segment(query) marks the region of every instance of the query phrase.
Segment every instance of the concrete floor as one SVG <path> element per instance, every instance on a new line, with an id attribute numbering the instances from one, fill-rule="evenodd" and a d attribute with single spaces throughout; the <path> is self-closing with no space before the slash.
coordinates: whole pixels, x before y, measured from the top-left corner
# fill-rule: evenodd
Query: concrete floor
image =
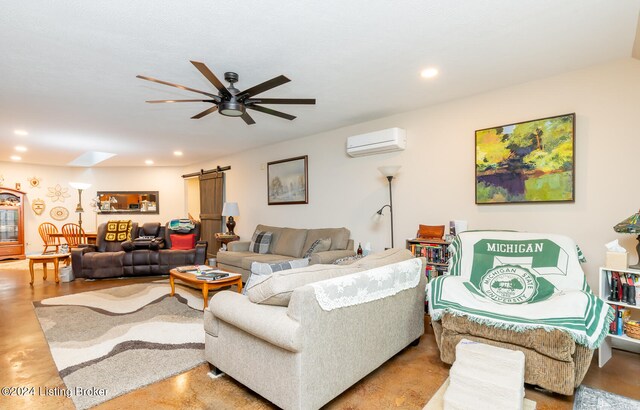
<path id="1" fill-rule="evenodd" d="M 43 281 L 41 271 L 36 271 L 36 279 L 33 287 L 29 286 L 28 271 L 10 267 L 0 262 L 0 386 L 64 387 L 49 352 L 48 346 L 33 309 L 32 302 L 56 296 L 149 281 L 158 278 L 144 278 L 92 281 L 77 280 L 70 283 L 54 284 L 51 273 L 48 281 Z M 421 409 L 428 401 L 448 376 L 449 366 L 441 363 L 432 330 L 425 315 L 425 334 L 417 347 L 406 349 L 328 404 L 326 409 Z M 227 376 L 216 379 L 208 378 L 208 365 L 204 364 L 189 371 L 119 397 L 100 405 L 96 409 L 150 408 L 159 409 L 270 409 L 275 407 L 268 402 Z M 640 355 L 616 350 L 610 362 L 602 369 L 597 368 L 597 354 L 582 384 L 640 400 Z M 0 396 L 0 409 L 74 409 L 72 401 L 65 397 L 36 396 L 10 397 Z M 542 392 L 527 386 L 526 397 L 537 402 L 537 409 L 571 409 L 573 398 Z"/>

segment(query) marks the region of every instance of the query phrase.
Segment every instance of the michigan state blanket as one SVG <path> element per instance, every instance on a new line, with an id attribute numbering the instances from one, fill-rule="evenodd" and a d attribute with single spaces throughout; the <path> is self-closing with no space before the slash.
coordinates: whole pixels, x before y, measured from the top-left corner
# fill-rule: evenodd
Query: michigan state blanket
<path id="1" fill-rule="evenodd" d="M 609 324 L 613 319 L 613 310 L 590 290 L 580 264 L 580 255 L 575 243 L 570 238 L 560 235 L 494 231 L 469 231 L 458 234 L 450 246 L 449 274 L 435 278 L 429 284 L 429 308 L 432 319 L 438 320 L 446 313 L 466 316 L 472 321 L 494 327 L 522 332 L 533 328 L 558 329 L 567 332 L 575 342 L 593 349 L 598 347 L 608 332 Z"/>

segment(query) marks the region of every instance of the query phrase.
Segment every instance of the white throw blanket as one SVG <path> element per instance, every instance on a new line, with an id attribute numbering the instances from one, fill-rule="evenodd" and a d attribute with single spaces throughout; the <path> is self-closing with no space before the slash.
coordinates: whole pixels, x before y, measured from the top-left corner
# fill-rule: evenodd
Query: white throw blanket
<path id="1" fill-rule="evenodd" d="M 466 316 L 472 321 L 494 327 L 522 332 L 530 329 L 541 328 L 548 330 L 559 329 L 568 333 L 575 342 L 593 349 L 598 347 L 608 332 L 609 324 L 613 319 L 613 310 L 592 293 L 580 265 L 577 247 L 571 239 L 560 235 L 494 231 L 468 231 L 458 235 L 450 247 L 449 274 L 435 279 L 429 283 L 429 307 L 432 319 L 438 320 L 446 313 Z"/>
<path id="2" fill-rule="evenodd" d="M 420 275 L 424 274 L 422 270 L 422 262 L 416 258 L 392 264 L 379 267 L 364 271 L 317 282 L 311 284 L 315 291 L 316 299 L 323 310 L 327 311 L 369 302 L 394 295 L 404 290 L 416 287 L 420 280 Z"/>

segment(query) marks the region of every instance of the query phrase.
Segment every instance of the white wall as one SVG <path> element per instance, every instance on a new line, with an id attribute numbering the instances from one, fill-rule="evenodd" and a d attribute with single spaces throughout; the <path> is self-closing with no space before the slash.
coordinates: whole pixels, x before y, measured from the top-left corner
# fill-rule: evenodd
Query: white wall
<path id="1" fill-rule="evenodd" d="M 0 173 L 4 178 L 4 186 L 14 188 L 16 181 L 20 183 L 23 191 L 27 192 L 25 208 L 25 240 L 27 244 L 27 254 L 42 252 L 42 241 L 37 232 L 38 226 L 43 222 L 52 222 L 59 228 L 66 223 L 79 221 L 75 212 L 79 193 L 68 185 L 70 181 L 91 183 L 91 187 L 82 193 L 83 216 L 83 227 L 86 232 L 96 232 L 96 215 L 98 224 L 111 219 L 131 219 L 138 222 L 159 222 L 164 223 L 173 218 L 186 217 L 184 194 L 184 186 L 180 168 L 160 167 L 85 168 L 45 166 L 4 162 L 0 162 Z M 148 191 L 159 191 L 159 214 L 147 215 L 97 215 L 89 205 L 96 192 L 108 190 L 121 191 L 143 190 Z M 47 196 L 48 188 L 57 185 L 68 189 L 69 197 L 62 202 L 54 202 Z M 69 210 L 69 217 L 63 221 L 56 221 L 51 218 L 49 212 L 54 206 L 63 206 Z M 46 207 L 42 215 L 38 216 L 31 210 L 31 202 L 38 197 L 45 201 Z M 28 179 L 35 176 L 41 179 L 40 186 L 35 188 L 29 185 Z"/>
<path id="2" fill-rule="evenodd" d="M 640 135 L 638 131 L 640 84 L 640 61 L 629 59 L 491 92 L 435 106 L 256 149 L 185 168 L 184 172 L 228 165 L 226 196 L 228 201 L 238 201 L 240 209 L 236 230 L 247 241 L 258 223 L 296 227 L 348 227 L 357 243 L 371 242 L 374 250 L 380 250 L 389 245 L 389 216 L 377 217 L 374 212 L 388 201 L 388 184 L 376 169 L 381 165 L 403 165 L 394 183 L 395 246 L 404 246 L 404 239 L 414 237 L 419 224 L 446 224 L 453 219 L 468 220 L 470 229 L 509 229 L 566 234 L 574 238 L 583 249 L 589 261 L 584 267 L 592 286 L 596 284 L 597 267 L 604 262 L 604 243 L 618 237 L 631 253 L 632 264 L 636 261 L 634 236 L 615 234 L 612 226 L 635 212 L 640 205 L 639 172 Z M 476 205 L 474 193 L 474 130 L 572 112 L 576 112 L 576 203 L 543 204 Z M 267 206 L 266 162 L 300 155 L 309 155 L 309 205 Z M 409 148 L 403 152 L 356 158 L 346 157 L 345 146 L 347 136 L 391 127 L 406 128 Z M 256 118 L 258 127 L 262 118 Z"/>

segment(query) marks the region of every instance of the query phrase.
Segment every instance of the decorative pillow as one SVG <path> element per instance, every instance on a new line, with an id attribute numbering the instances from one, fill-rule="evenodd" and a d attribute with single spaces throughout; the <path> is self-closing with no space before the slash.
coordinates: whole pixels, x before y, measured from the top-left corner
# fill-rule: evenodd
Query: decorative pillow
<path id="1" fill-rule="evenodd" d="M 195 249 L 195 234 L 170 234 L 171 244 L 171 249 L 186 250 Z"/>
<path id="2" fill-rule="evenodd" d="M 106 232 L 105 237 L 105 241 L 112 242 L 122 242 L 126 241 L 131 240 L 131 220 L 113 220 L 107 222 Z"/>
<path id="3" fill-rule="evenodd" d="M 261 282 L 274 272 L 291 269 L 299 268 L 308 266 L 309 262 L 309 259 L 298 259 L 294 260 L 276 263 L 263 263 L 254 261 L 251 265 L 251 273 L 243 289 L 243 295 L 251 287 Z"/>
<path id="4" fill-rule="evenodd" d="M 264 254 L 268 253 L 272 237 L 272 232 L 256 231 L 253 236 L 250 243 L 249 250 L 250 251 L 255 253 Z"/>
<path id="5" fill-rule="evenodd" d="M 444 225 L 435 226 L 423 225 L 419 225 L 419 229 L 417 233 L 417 238 L 432 239 L 442 239 L 444 232 Z"/>
<path id="6" fill-rule="evenodd" d="M 330 250 L 331 244 L 331 238 L 324 238 L 322 239 L 318 239 L 311 244 L 311 245 L 304 254 L 302 258 L 310 258 L 312 253 L 322 252 Z"/>

